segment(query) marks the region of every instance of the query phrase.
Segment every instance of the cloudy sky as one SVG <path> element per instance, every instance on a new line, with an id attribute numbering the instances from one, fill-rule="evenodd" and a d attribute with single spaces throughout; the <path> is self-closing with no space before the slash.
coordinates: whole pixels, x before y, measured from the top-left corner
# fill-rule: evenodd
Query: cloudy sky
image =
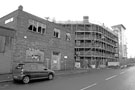
<path id="1" fill-rule="evenodd" d="M 3 0 L 1 1 L 0 10 L 0 17 L 1 17 L 17 9 L 19 5 L 22 5 L 24 10 L 25 11 L 26 11 L 42 18 L 46 17 L 50 17 L 51 19 L 55 18 L 57 22 L 58 21 L 72 20 L 75 21 L 81 21 L 83 16 L 89 16 L 89 20 L 90 22 L 103 23 L 107 26 L 110 27 L 114 25 L 121 24 L 122 24 L 126 27 L 126 31 L 125 31 L 127 39 L 128 47 L 128 57 L 134 57 L 135 55 L 135 41 L 133 40 L 135 36 L 135 28 L 134 24 L 135 18 L 135 1 L 133 0 Z"/>

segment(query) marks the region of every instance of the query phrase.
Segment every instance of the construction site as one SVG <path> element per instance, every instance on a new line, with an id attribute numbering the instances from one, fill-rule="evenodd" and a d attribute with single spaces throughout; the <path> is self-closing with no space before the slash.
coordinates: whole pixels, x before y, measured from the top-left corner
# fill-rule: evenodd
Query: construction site
<path id="1" fill-rule="evenodd" d="M 89 23 L 88 18 L 89 17 L 84 17 L 82 22 L 63 22 L 59 23 L 59 24 L 68 29 L 69 29 L 74 38 L 74 53 L 75 63 L 78 64 L 79 67 L 84 68 L 88 68 L 90 67 L 95 68 L 102 67 L 106 67 L 108 62 L 114 62 L 118 61 L 119 54 L 118 53 L 118 38 L 117 34 L 116 34 L 108 28 L 102 25 L 101 27 L 101 25 Z"/>

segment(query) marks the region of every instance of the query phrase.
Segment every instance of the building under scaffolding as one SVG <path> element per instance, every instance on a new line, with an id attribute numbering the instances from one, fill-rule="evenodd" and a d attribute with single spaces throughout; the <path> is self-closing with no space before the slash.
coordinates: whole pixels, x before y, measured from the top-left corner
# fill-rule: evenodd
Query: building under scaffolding
<path id="1" fill-rule="evenodd" d="M 75 42 L 74 43 L 75 46 L 74 51 L 75 61 L 78 65 L 79 62 L 81 68 L 86 68 L 91 67 L 96 68 L 101 67 L 105 67 L 107 66 L 107 62 L 110 62 L 117 61 L 119 56 L 118 53 L 118 36 L 110 30 L 104 26 L 99 25 L 90 23 L 88 21 L 88 17 L 84 17 L 84 21 L 82 22 L 73 22 L 59 23 L 61 25 L 66 28 L 68 28 L 74 37 L 75 38 L 73 38 Z"/>

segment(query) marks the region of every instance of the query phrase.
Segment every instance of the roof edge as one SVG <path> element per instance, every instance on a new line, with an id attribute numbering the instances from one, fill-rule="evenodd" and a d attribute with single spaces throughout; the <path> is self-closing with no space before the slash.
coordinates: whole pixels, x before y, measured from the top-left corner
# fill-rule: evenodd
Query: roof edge
<path id="1" fill-rule="evenodd" d="M 112 28 L 115 27 L 121 26 L 126 30 L 125 26 L 123 24 L 120 24 L 112 26 Z"/>

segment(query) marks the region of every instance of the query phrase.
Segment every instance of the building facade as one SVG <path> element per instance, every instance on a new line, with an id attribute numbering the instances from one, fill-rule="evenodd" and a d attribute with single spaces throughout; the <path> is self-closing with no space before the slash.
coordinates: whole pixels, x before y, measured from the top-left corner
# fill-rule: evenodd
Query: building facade
<path id="1" fill-rule="evenodd" d="M 11 48 L 13 48 L 11 44 L 12 44 L 15 33 L 15 30 L 13 29 L 8 28 L 1 26 L 0 27 L 0 74 L 3 73 L 10 73 L 12 70 L 12 53 L 13 49 Z"/>
<path id="2" fill-rule="evenodd" d="M 73 33 L 74 37 L 74 46 L 75 44 L 74 52 L 76 64 L 82 68 L 88 68 L 90 67 L 95 68 L 102 67 L 106 67 L 108 62 L 113 62 L 118 61 L 118 36 L 106 27 L 95 24 L 89 23 L 88 17 L 86 16 L 82 22 L 58 22 L 59 24 L 68 29 L 70 29 L 72 35 Z"/>
<path id="3" fill-rule="evenodd" d="M 1 18 L 0 19 L 0 25 L 8 28 L 12 28 L 15 32 L 13 40 L 11 45 L 13 50 L 12 49 L 13 54 L 11 59 L 13 62 L 13 66 L 18 63 L 40 63 L 44 64 L 47 68 L 54 70 L 73 69 L 74 67 L 74 51 L 72 35 L 70 34 L 69 30 L 62 27 L 52 22 L 46 21 L 48 20 L 43 19 L 31 14 L 24 11 L 22 6 L 18 6 L 20 7 L 15 11 Z"/>
<path id="4" fill-rule="evenodd" d="M 126 64 L 127 56 L 127 43 L 125 33 L 126 28 L 121 24 L 117 25 L 112 26 L 113 32 L 117 33 L 119 40 L 118 39 L 119 43 L 119 59 L 121 64 Z"/>

